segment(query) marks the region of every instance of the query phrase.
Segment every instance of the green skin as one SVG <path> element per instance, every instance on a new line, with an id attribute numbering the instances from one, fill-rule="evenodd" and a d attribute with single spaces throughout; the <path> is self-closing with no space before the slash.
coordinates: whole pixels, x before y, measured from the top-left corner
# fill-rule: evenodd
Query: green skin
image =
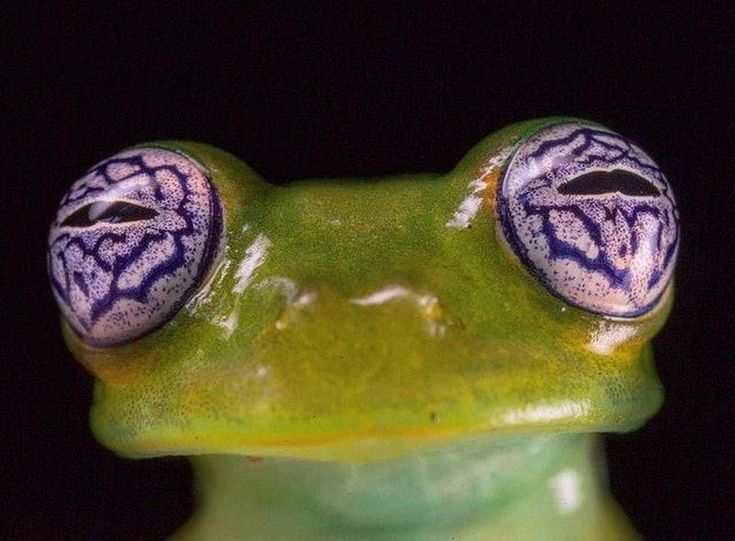
<path id="1" fill-rule="evenodd" d="M 570 306 L 543 287 L 508 251 L 495 228 L 494 187 L 504 170 L 510 150 L 542 127 L 572 119 L 548 118 L 512 125 L 484 139 L 448 175 L 408 175 L 376 179 L 309 179 L 282 186 L 267 183 L 234 156 L 202 144 L 168 141 L 153 144 L 187 153 L 207 169 L 224 205 L 225 229 L 221 254 L 196 293 L 165 326 L 129 344 L 104 348 L 89 347 L 64 322 L 64 335 L 75 356 L 98 378 L 91 418 L 93 431 L 101 442 L 123 456 L 192 455 L 201 507 L 177 535 L 195 539 L 563 539 L 619 538 L 634 534 L 604 486 L 595 433 L 636 429 L 661 406 L 662 390 L 654 371 L 649 341 L 665 322 L 671 303 L 671 286 L 652 313 L 633 319 L 607 318 Z M 480 198 L 476 215 L 457 227 L 457 211 L 473 192 Z M 478 178 L 488 186 L 475 191 Z"/>

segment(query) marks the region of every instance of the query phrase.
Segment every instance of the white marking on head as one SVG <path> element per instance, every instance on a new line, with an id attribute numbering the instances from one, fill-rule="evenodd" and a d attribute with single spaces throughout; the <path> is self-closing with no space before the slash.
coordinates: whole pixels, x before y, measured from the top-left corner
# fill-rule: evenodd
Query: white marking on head
<path id="1" fill-rule="evenodd" d="M 295 299 L 294 303 L 300 306 L 306 306 L 311 304 L 317 299 L 318 295 L 315 291 L 308 291 L 300 295 Z"/>
<path id="2" fill-rule="evenodd" d="M 267 254 L 267 251 L 272 242 L 261 232 L 247 248 L 245 254 L 236 271 L 235 276 L 237 281 L 233 289 L 233 293 L 242 294 L 250 284 L 256 271 L 263 263 Z"/>
<path id="3" fill-rule="evenodd" d="M 479 211 L 482 205 L 484 191 L 487 187 L 487 183 L 483 180 L 488 173 L 485 173 L 481 179 L 472 181 L 468 186 L 468 191 L 465 198 L 456 209 L 451 219 L 445 225 L 452 228 L 459 229 L 466 229 Z"/>
<path id="4" fill-rule="evenodd" d="M 447 227 L 458 229 L 467 229 L 479 211 L 482 206 L 487 183 L 485 179 L 499 166 L 503 164 L 510 153 L 512 147 L 506 147 L 488 161 L 481 176 L 469 183 L 466 196 L 454 212 L 452 218 L 444 224 Z"/>
<path id="5" fill-rule="evenodd" d="M 229 339 L 232 335 L 237 327 L 239 319 L 240 304 L 238 299 L 233 307 L 231 311 L 228 315 L 217 320 L 215 320 L 215 323 L 220 326 L 224 329 L 224 338 Z"/>
<path id="6" fill-rule="evenodd" d="M 397 300 L 407 300 L 413 303 L 420 308 L 421 313 L 427 321 L 427 331 L 430 336 L 435 337 L 442 337 L 446 335 L 446 326 L 436 314 L 439 302 L 437 297 L 432 294 L 420 294 L 403 286 L 397 285 L 392 285 L 366 296 L 350 299 L 350 303 L 362 306 L 374 306 Z"/>
<path id="7" fill-rule="evenodd" d="M 413 295 L 409 290 L 402 286 L 390 286 L 363 297 L 350 299 L 351 303 L 363 306 L 377 305 L 397 299 L 409 297 Z"/>
<path id="8" fill-rule="evenodd" d="M 294 304 L 300 306 L 306 306 L 313 303 L 317 299 L 318 295 L 316 291 L 310 291 L 302 292 L 294 281 L 288 278 L 280 276 L 274 276 L 266 279 L 258 283 L 255 287 L 260 288 L 264 288 L 271 287 L 279 289 L 287 303 Z"/>
<path id="9" fill-rule="evenodd" d="M 215 297 L 215 293 L 228 273 L 231 263 L 227 255 L 230 246 L 226 246 L 224 249 L 225 256 L 220 259 L 215 268 L 209 275 L 206 280 L 192 296 L 189 302 L 185 305 L 185 309 L 192 315 L 195 315 L 201 307 L 207 305 L 213 301 Z"/>
<path id="10" fill-rule="evenodd" d="M 262 288 L 272 287 L 280 290 L 284 298 L 288 302 L 293 302 L 298 293 L 298 288 L 295 282 L 288 278 L 280 276 L 273 276 L 275 277 L 270 277 L 258 283 L 255 287 Z"/>
<path id="11" fill-rule="evenodd" d="M 633 326 L 624 325 L 612 322 L 601 321 L 596 329 L 591 332 L 590 340 L 586 347 L 591 352 L 603 355 L 607 355 L 611 353 L 620 345 L 624 343 L 634 336 L 636 331 Z"/>
<path id="12" fill-rule="evenodd" d="M 558 403 L 550 404 L 541 404 L 529 405 L 524 408 L 508 412 L 503 417 L 504 422 L 510 425 L 522 425 L 532 423 L 547 422 L 556 420 L 583 417 L 587 412 L 590 406 L 585 402 L 567 400 Z"/>

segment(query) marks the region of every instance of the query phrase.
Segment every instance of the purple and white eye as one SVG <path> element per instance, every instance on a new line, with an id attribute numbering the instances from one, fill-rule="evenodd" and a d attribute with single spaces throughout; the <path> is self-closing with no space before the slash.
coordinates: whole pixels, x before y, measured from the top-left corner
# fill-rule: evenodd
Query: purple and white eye
<path id="1" fill-rule="evenodd" d="M 189 297 L 207 271 L 216 255 L 222 234 L 222 208 L 217 192 L 201 166 L 183 154 L 160 148 L 137 148 L 122 152 L 92 167 L 85 176 L 74 183 L 61 202 L 49 235 L 48 256 L 49 271 L 53 292 L 65 318 L 84 340 L 96 346 L 108 346 L 131 341 L 157 328 L 170 318 Z"/>
<path id="2" fill-rule="evenodd" d="M 671 188 L 658 167 L 646 153 L 629 140 L 605 128 L 580 122 L 573 122 L 548 127 L 533 135 L 517 148 L 498 186 L 497 197 L 498 224 L 502 235 L 511 249 L 550 291 L 571 304 L 592 312 L 611 316 L 632 317 L 644 314 L 656 305 L 672 276 L 679 244 L 678 213 Z"/>

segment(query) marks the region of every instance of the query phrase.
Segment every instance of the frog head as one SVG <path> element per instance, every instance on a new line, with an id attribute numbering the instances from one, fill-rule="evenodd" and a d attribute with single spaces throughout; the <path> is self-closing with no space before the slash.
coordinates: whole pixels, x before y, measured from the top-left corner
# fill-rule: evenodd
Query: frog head
<path id="1" fill-rule="evenodd" d="M 374 179 L 310 179 L 284 184 L 269 184 L 233 155 L 200 143 L 161 141 L 135 146 L 97 164 L 73 185 L 62 201 L 49 238 L 49 271 L 53 290 L 62 311 L 63 336 L 76 358 L 97 377 L 91 420 L 94 434 L 107 446 L 127 456 L 217 453 L 358 461 L 385 459 L 462 437 L 569 432 L 627 431 L 638 426 L 658 409 L 663 394 L 653 368 L 650 341 L 666 320 L 672 301 L 672 274 L 678 246 L 678 216 L 671 189 L 656 164 L 636 144 L 598 124 L 571 118 L 549 118 L 514 124 L 484 139 L 446 175 L 413 174 Z"/>

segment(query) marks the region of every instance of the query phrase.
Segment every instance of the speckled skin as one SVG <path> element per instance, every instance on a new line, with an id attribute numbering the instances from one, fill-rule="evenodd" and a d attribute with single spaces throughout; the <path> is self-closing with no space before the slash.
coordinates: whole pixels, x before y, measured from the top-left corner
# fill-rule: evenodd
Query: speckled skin
<path id="1" fill-rule="evenodd" d="M 208 539 L 482 539 L 619 538 L 633 533 L 600 482 L 593 432 L 634 430 L 659 408 L 663 393 L 654 372 L 649 341 L 662 326 L 672 303 L 671 284 L 651 311 L 634 318 L 610 318 L 569 305 L 546 288 L 512 255 L 498 235 L 494 195 L 513 149 L 542 128 L 571 120 L 549 118 L 516 124 L 487 137 L 446 175 L 408 175 L 377 179 L 312 179 L 281 186 L 267 183 L 235 157 L 206 145 L 184 142 L 155 142 L 194 158 L 206 170 L 222 201 L 224 216 L 223 244 L 206 278 L 174 317 L 151 333 L 123 345 L 101 348 L 89 345 L 64 322 L 64 335 L 75 356 L 98 378 L 92 412 L 92 429 L 102 443 L 124 456 L 193 455 L 202 507 L 179 536 Z"/>

